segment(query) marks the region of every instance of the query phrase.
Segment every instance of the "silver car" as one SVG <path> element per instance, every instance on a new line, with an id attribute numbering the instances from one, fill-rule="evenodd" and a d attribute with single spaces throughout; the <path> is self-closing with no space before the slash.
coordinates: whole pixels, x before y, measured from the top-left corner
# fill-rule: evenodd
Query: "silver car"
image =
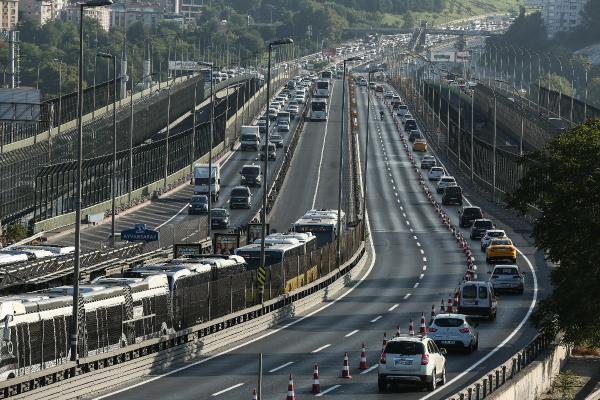
<path id="1" fill-rule="evenodd" d="M 519 267 L 516 265 L 496 265 L 491 273 L 490 282 L 493 288 L 496 292 L 503 291 L 514 291 L 520 294 L 524 294 L 524 277 L 525 273 L 520 271 Z"/>
<path id="2" fill-rule="evenodd" d="M 477 322 L 473 320 L 469 320 L 464 314 L 437 314 L 429 327 L 428 336 L 440 347 L 448 349 L 456 349 L 463 350 L 470 353 L 478 348 L 478 333 L 476 329 Z"/>
<path id="3" fill-rule="evenodd" d="M 498 229 L 490 229 L 486 231 L 484 235 L 481 239 L 481 251 L 485 252 L 487 247 L 490 243 L 492 239 L 500 238 L 501 239 L 507 238 L 507 236 L 504 230 Z"/>
<path id="4" fill-rule="evenodd" d="M 430 391 L 434 391 L 438 384 L 443 385 L 446 381 L 446 349 L 439 349 L 433 340 L 423 335 L 400 335 L 388 341 L 381 355 L 378 367 L 378 387 L 380 392 L 385 391 L 388 383 L 404 383 L 420 385 L 425 385 Z"/>

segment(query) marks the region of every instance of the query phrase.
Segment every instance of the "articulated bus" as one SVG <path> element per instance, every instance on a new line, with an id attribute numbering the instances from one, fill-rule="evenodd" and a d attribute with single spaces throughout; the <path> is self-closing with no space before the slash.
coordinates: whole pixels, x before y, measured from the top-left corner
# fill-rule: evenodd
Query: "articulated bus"
<path id="1" fill-rule="evenodd" d="M 314 93 L 314 97 L 322 98 L 325 97 L 329 97 L 330 95 L 330 88 L 331 86 L 329 81 L 327 80 L 318 80 L 316 83 Z"/>
<path id="2" fill-rule="evenodd" d="M 337 210 L 328 210 L 322 209 L 320 210 L 310 210 L 301 218 L 292 224 L 291 231 L 296 232 L 310 232 L 316 236 L 316 242 L 318 247 L 321 247 L 335 240 L 337 236 Z M 346 222 L 345 214 L 342 210 L 340 218 L 342 230 L 344 230 Z"/>
<path id="3" fill-rule="evenodd" d="M 323 121 L 327 120 L 328 116 L 327 109 L 327 101 L 324 99 L 312 99 L 311 102 L 310 115 L 310 119 L 314 121 Z"/>

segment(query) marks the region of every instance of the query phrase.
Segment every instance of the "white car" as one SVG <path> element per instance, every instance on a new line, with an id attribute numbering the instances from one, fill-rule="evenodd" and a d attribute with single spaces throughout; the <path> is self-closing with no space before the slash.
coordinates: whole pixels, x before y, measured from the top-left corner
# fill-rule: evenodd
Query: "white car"
<path id="1" fill-rule="evenodd" d="M 486 249 L 489 245 L 492 239 L 497 239 L 495 238 L 504 239 L 508 238 L 504 230 L 498 229 L 490 229 L 492 230 L 487 230 L 484 235 L 481 239 L 481 251 L 486 251 Z"/>
<path id="2" fill-rule="evenodd" d="M 437 314 L 431 323 L 428 332 L 428 336 L 435 341 L 438 347 L 449 349 L 456 349 L 463 350 L 470 353 L 478 348 L 478 331 L 475 329 L 477 324 L 475 320 L 471 321 L 463 314 Z"/>
<path id="3" fill-rule="evenodd" d="M 295 96 L 293 100 L 300 104 L 304 104 L 305 100 L 304 96 L 298 95 Z"/>
<path id="4" fill-rule="evenodd" d="M 443 175 L 445 176 L 441 176 L 437 184 L 436 189 L 436 190 L 438 194 L 443 193 L 444 189 L 449 186 L 456 186 L 457 184 L 454 177 Z"/>
<path id="5" fill-rule="evenodd" d="M 378 388 L 380 392 L 386 391 L 388 383 L 405 383 L 421 385 L 425 384 L 430 391 L 434 391 L 438 384 L 444 385 L 446 381 L 446 349 L 439 349 L 433 340 L 426 336 L 420 335 L 400 335 L 388 341 L 381 355 L 378 367 Z"/>
<path id="6" fill-rule="evenodd" d="M 283 139 L 281 135 L 276 134 L 273 134 L 269 135 L 269 141 L 272 143 L 276 145 L 276 147 L 283 147 Z"/>
<path id="7" fill-rule="evenodd" d="M 404 124 L 405 123 L 407 119 L 413 119 L 413 116 L 408 112 L 406 113 L 400 117 L 402 124 Z"/>
<path id="8" fill-rule="evenodd" d="M 445 172 L 443 167 L 435 166 L 429 170 L 428 175 L 428 180 L 433 181 L 439 181 L 442 176 L 444 176 Z"/>
<path id="9" fill-rule="evenodd" d="M 402 117 L 409 112 L 408 106 L 404 104 L 400 104 L 402 105 L 399 105 L 396 111 L 397 115 L 400 117 Z"/>
<path id="10" fill-rule="evenodd" d="M 278 132 L 289 132 L 290 130 L 290 128 L 289 123 L 285 122 L 281 122 L 283 123 L 278 124 L 277 129 Z"/>

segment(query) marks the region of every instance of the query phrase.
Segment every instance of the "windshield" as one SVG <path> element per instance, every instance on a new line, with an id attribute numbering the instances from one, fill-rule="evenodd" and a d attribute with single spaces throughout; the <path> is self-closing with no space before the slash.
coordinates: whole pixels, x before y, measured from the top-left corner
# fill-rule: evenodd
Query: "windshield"
<path id="1" fill-rule="evenodd" d="M 244 250 L 240 250 L 235 253 L 241 256 L 245 259 L 248 269 L 257 269 L 260 265 L 260 251 L 253 251 L 249 250 L 245 251 Z M 265 250 L 265 266 L 268 266 L 282 262 L 283 258 L 283 253 L 279 251 Z"/>
<path id="2" fill-rule="evenodd" d="M 434 324 L 439 327 L 458 327 L 462 326 L 464 322 L 462 319 L 456 318 L 437 318 L 434 320 Z"/>
<path id="3" fill-rule="evenodd" d="M 385 350 L 385 353 L 403 355 L 420 355 L 424 353 L 424 347 L 421 342 L 405 341 L 392 341 L 387 343 Z"/>
<path id="4" fill-rule="evenodd" d="M 241 136 L 241 140 L 244 141 L 258 141 L 258 137 L 256 135 L 252 134 L 244 134 Z"/>
<path id="5" fill-rule="evenodd" d="M 279 135 L 271 135 L 270 138 L 270 140 L 275 142 L 275 141 L 277 142 L 282 141 L 282 137 Z"/>
<path id="6" fill-rule="evenodd" d="M 493 227 L 492 224 L 492 222 L 488 220 L 476 220 L 474 223 L 474 227 L 479 228 L 485 229 L 489 229 Z"/>
<path id="7" fill-rule="evenodd" d="M 248 190 L 245 188 L 234 188 L 231 193 L 232 196 L 248 196 Z"/>
<path id="8" fill-rule="evenodd" d="M 318 101 L 314 101 L 311 103 L 311 107 L 312 111 L 325 111 L 326 109 L 326 102 Z"/>
<path id="9" fill-rule="evenodd" d="M 504 231 L 490 231 L 486 234 L 490 237 L 501 237 L 505 236 L 505 235 Z"/>
<path id="10" fill-rule="evenodd" d="M 457 186 L 450 186 L 445 189 L 445 193 L 453 195 L 457 195 L 461 193 L 461 188 Z"/>
<path id="11" fill-rule="evenodd" d="M 243 175 L 248 176 L 258 176 L 260 173 L 260 168 L 258 167 L 251 166 L 249 167 L 243 167 L 241 172 L 242 172 Z"/>
<path id="12" fill-rule="evenodd" d="M 319 81 L 316 85 L 318 89 L 328 89 L 329 87 L 329 82 Z"/>
<path id="13" fill-rule="evenodd" d="M 513 267 L 496 267 L 494 270 L 493 275 L 519 275 L 517 268 Z"/>
<path id="14" fill-rule="evenodd" d="M 209 178 L 207 177 L 205 178 L 195 178 L 194 180 L 194 184 L 197 185 L 208 185 L 209 183 Z M 211 182 L 213 184 L 215 183 L 215 179 L 213 176 Z"/>
<path id="15" fill-rule="evenodd" d="M 512 243 L 510 239 L 494 239 L 491 244 L 494 245 L 512 245 Z"/>
<path id="16" fill-rule="evenodd" d="M 477 297 L 477 286 L 473 285 L 463 286 L 462 297 L 465 299 L 473 299 Z"/>
<path id="17" fill-rule="evenodd" d="M 208 200 L 207 196 L 201 195 L 203 196 L 193 196 L 191 200 L 191 203 L 198 204 L 207 204 Z"/>
<path id="18" fill-rule="evenodd" d="M 211 212 L 211 216 L 214 217 L 226 217 L 227 215 L 227 211 L 223 209 L 213 209 Z"/>
<path id="19" fill-rule="evenodd" d="M 479 208 L 465 208 L 463 214 L 466 217 L 470 217 L 479 218 L 482 216 L 481 211 Z"/>

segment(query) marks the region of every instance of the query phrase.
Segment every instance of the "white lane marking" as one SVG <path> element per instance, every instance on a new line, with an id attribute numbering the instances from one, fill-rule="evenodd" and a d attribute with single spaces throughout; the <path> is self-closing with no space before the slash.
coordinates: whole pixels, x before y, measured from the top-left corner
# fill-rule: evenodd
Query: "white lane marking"
<path id="1" fill-rule="evenodd" d="M 215 397 L 227 392 L 244 385 L 244 383 L 239 383 L 237 384 L 232 386 L 218 392 L 212 394 L 212 395 L 210 396 Z"/>
<path id="2" fill-rule="evenodd" d="M 372 366 L 365 370 L 360 372 L 360 373 L 358 374 L 363 375 L 367 374 L 371 372 L 377 368 L 378 368 L 379 364 L 376 364 Z"/>
<path id="3" fill-rule="evenodd" d="M 404 210 L 403 206 L 400 206 L 400 209 L 403 210 Z M 261 240 L 262 240 L 262 239 L 261 238 Z"/>
<path id="4" fill-rule="evenodd" d="M 405 221 L 407 225 L 410 225 L 410 221 L 406 220 L 408 221 Z"/>
<path id="5" fill-rule="evenodd" d="M 331 344 L 327 344 L 325 345 L 320 347 L 310 352 L 312 353 L 310 354 L 314 354 L 320 352 L 320 351 L 325 349 L 331 346 Z"/>
<path id="6" fill-rule="evenodd" d="M 380 315 L 376 317 L 371 320 L 370 322 L 373 323 L 377 321 L 382 318 L 382 315 Z"/>
<path id="7" fill-rule="evenodd" d="M 157 230 L 171 221 L 176 217 L 184 210 L 188 207 L 189 203 L 186 203 L 177 213 L 172 216 L 167 220 L 161 224 L 154 228 L 154 230 Z"/>
<path id="8" fill-rule="evenodd" d="M 272 373 L 284 368 L 290 365 L 294 364 L 294 362 L 292 361 L 290 361 L 268 371 L 270 373 Z"/>
<path id="9" fill-rule="evenodd" d="M 156 380 L 175 374 L 225 355 L 277 333 L 293 326 L 307 319 L 332 306 L 355 290 L 359 285 L 363 283 L 370 274 L 375 266 L 376 258 L 375 248 L 370 234 L 368 239 L 370 250 L 372 257 L 369 267 L 363 276 L 352 286 L 348 288 L 348 290 L 332 301 L 307 314 L 280 327 L 267 332 L 246 342 L 240 344 L 227 349 L 212 356 L 197 361 L 175 369 L 171 371 L 153 377 L 103 395 L 95 398 L 94 400 L 99 400 L 125 392 L 137 387 L 143 386 Z M 366 218 L 367 228 L 370 232 L 370 221 L 367 209 Z"/>
<path id="10" fill-rule="evenodd" d="M 397 202 L 400 203 L 400 201 L 401 200 L 397 199 Z"/>
<path id="11" fill-rule="evenodd" d="M 417 240 L 418 239 L 416 235 L 413 235 L 413 239 Z"/>
<path id="12" fill-rule="evenodd" d="M 421 258 L 423 259 L 423 262 L 427 262 L 427 258 L 425 257 Z"/>
<path id="13" fill-rule="evenodd" d="M 409 229 L 409 230 L 411 233 L 414 232 L 412 228 Z"/>
<path id="14" fill-rule="evenodd" d="M 404 296 L 404 300 L 408 299 L 411 295 L 411 293 L 409 293 Z"/>
<path id="15" fill-rule="evenodd" d="M 397 192 L 394 192 L 394 194 L 397 198 L 399 196 Z M 262 240 L 262 239 L 261 238 L 261 240 Z"/>
<path id="16" fill-rule="evenodd" d="M 400 304 L 396 304 L 392 306 L 388 309 L 388 311 L 392 311 L 398 307 L 399 305 Z"/>
<path id="17" fill-rule="evenodd" d="M 349 332 L 349 333 L 345 335 L 345 337 L 349 337 L 357 333 L 358 331 L 359 333 L 359 330 L 355 330 L 351 332 Z"/>
<path id="18" fill-rule="evenodd" d="M 342 386 L 340 385 L 335 385 L 331 387 L 318 394 L 314 395 L 317 397 L 320 397 L 328 393 L 329 393 L 338 388 Z"/>
<path id="19" fill-rule="evenodd" d="M 413 288 L 417 288 L 419 286 L 419 282 L 418 282 L 414 284 Z"/>
<path id="20" fill-rule="evenodd" d="M 417 241 L 416 243 L 418 247 L 422 247 L 421 246 L 420 242 Z"/>
<path id="21" fill-rule="evenodd" d="M 423 265 L 422 269 L 424 272 L 427 268 L 427 265 Z"/>
<path id="22" fill-rule="evenodd" d="M 424 275 L 422 272 L 419 277 L 420 280 L 423 279 Z"/>
<path id="23" fill-rule="evenodd" d="M 422 249 L 420 249 L 420 253 L 423 255 L 424 254 L 424 250 Z"/>
<path id="24" fill-rule="evenodd" d="M 407 217 L 406 213 L 404 213 L 402 214 L 405 219 Z M 262 239 L 261 238 L 261 240 L 262 240 Z"/>
<path id="25" fill-rule="evenodd" d="M 328 130 L 328 123 L 330 119 L 331 118 L 327 118 L 325 126 L 325 132 L 323 136 L 323 146 L 322 146 L 320 158 L 318 170 L 316 186 L 315 187 L 315 192 L 313 198 L 312 207 L 310 208 L 314 209 L 318 192 L 318 189 L 320 180 L 321 170 L 323 159 L 325 146 Z M 331 102 L 329 102 L 328 107 L 328 115 L 330 115 L 329 110 L 331 106 Z M 335 84 L 335 80 L 332 84 L 332 93 Z"/>

